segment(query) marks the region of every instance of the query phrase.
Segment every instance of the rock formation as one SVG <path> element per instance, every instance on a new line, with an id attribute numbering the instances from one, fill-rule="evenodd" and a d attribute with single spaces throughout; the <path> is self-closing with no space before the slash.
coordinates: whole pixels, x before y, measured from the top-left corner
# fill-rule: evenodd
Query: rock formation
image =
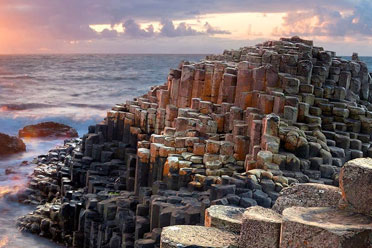
<path id="1" fill-rule="evenodd" d="M 371 138 L 372 120 L 372 81 L 366 65 L 355 55 L 351 61 L 336 57 L 335 53 L 313 45 L 312 41 L 294 37 L 264 43 L 211 56 L 197 63 L 183 62 L 179 68 L 171 70 L 164 85 L 154 86 L 147 94 L 112 108 L 105 120 L 89 128 L 88 133 L 81 139 L 66 141 L 65 145 L 33 161 L 38 164 L 29 186 L 22 195 L 22 201 L 39 205 L 36 211 L 20 219 L 19 223 L 22 228 L 73 247 L 159 247 L 173 247 L 181 245 L 220 247 L 223 237 L 235 244 L 240 221 L 231 221 L 231 214 L 222 218 L 225 208 L 205 210 L 214 205 L 234 206 L 235 210 L 255 206 L 271 208 L 284 188 L 295 183 L 313 183 L 337 186 L 341 176 L 343 199 L 353 192 L 347 185 L 351 180 L 339 173 L 344 163 L 352 159 L 372 156 Z M 256 247 L 260 247 L 260 241 L 278 245 L 280 214 L 255 207 L 249 214 L 237 215 L 247 219 L 240 222 L 250 232 L 252 223 L 258 223 L 261 231 L 257 233 L 240 232 L 241 237 L 257 237 Z M 326 206 L 336 203 L 340 191 L 325 186 L 325 196 L 310 196 L 318 187 L 310 185 L 311 189 L 305 191 L 306 207 L 313 206 L 319 198 Z M 284 192 L 277 211 L 284 211 L 283 226 L 295 221 L 285 219 L 288 207 L 297 206 L 301 198 L 285 196 L 286 192 L 302 192 L 295 189 Z M 289 232 L 282 240 L 297 245 L 300 237 Z M 364 214 L 371 209 L 360 207 L 350 198 L 345 202 Z M 321 210 L 319 217 L 326 218 L 328 210 Z M 305 210 L 292 210 L 301 218 Z M 336 235 L 334 240 L 342 244 L 344 238 Z M 317 210 L 310 211 L 316 223 Z M 366 242 L 365 236 L 357 236 L 360 242 Z M 258 236 L 271 234 L 275 235 L 267 239 Z M 322 226 L 313 229 L 333 231 Z M 195 235 L 192 243 L 186 233 Z M 194 229 L 190 225 L 208 225 Z M 226 230 L 219 230 L 223 225 L 227 226 Z M 314 242 L 308 247 L 317 247 Z"/>
<path id="2" fill-rule="evenodd" d="M 6 134 L 0 133 L 0 156 L 4 156 L 25 151 L 26 151 L 26 146 L 22 140 L 17 137 L 10 136 Z"/>
<path id="3" fill-rule="evenodd" d="M 78 137 L 78 134 L 76 130 L 66 125 L 54 122 L 44 122 L 34 125 L 29 125 L 24 127 L 23 129 L 19 130 L 19 136 L 21 137 L 36 138 L 51 137 L 70 138 Z"/>

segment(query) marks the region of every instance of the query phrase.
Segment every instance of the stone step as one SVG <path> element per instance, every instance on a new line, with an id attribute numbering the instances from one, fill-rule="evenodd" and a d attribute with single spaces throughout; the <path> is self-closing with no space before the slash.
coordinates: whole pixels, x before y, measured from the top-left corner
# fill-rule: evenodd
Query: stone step
<path id="1" fill-rule="evenodd" d="M 229 206 L 218 205 L 214 205 L 205 210 L 205 227 L 214 227 L 218 228 L 222 230 L 226 230 L 235 233 L 240 233 L 242 222 L 243 214 L 245 210 L 244 208 L 235 207 Z"/>
<path id="2" fill-rule="evenodd" d="M 160 247 L 165 248 L 193 247 L 218 248 L 229 247 L 233 247 L 237 245 L 238 235 L 225 231 L 212 227 L 197 226 L 185 225 L 176 225 L 163 228 L 161 236 Z"/>
<path id="3" fill-rule="evenodd" d="M 282 220 L 281 215 L 270 209 L 265 208 L 257 206 L 248 208 L 243 215 L 243 222 L 240 236 L 239 241 L 239 247 L 250 248 L 265 247 L 270 248 L 274 248 L 278 247 L 280 238 L 280 232 L 281 224 Z"/>
<path id="4" fill-rule="evenodd" d="M 341 198 L 341 190 L 337 187 L 314 183 L 308 183 L 306 184 L 296 184 L 290 187 L 286 188 L 282 190 L 279 197 L 276 201 L 272 209 L 278 212 L 278 213 L 282 213 L 284 209 L 295 206 L 308 207 L 314 207 L 318 206 L 321 207 L 328 207 L 337 206 L 337 205 Z"/>
<path id="5" fill-rule="evenodd" d="M 371 247 L 370 236 L 372 233 L 372 218 L 351 212 L 327 207 L 316 207 L 312 208 L 292 207 L 293 208 L 288 208 L 283 211 L 283 221 L 282 225 L 280 247 L 283 248 L 297 248 L 301 247 L 324 248 L 356 247 L 361 248 L 367 248 Z"/>
<path id="6" fill-rule="evenodd" d="M 347 205 L 355 211 L 364 214 L 372 216 L 372 175 L 372 158 L 360 158 L 347 162 L 341 170 L 340 177 L 340 187 L 342 191 L 343 199 Z"/>

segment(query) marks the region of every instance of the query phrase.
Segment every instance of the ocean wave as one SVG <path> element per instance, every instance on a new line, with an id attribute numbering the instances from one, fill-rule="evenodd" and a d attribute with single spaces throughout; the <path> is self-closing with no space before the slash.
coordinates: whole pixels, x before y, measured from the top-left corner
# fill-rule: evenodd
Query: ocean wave
<path id="1" fill-rule="evenodd" d="M 20 111 L 34 109 L 41 109 L 48 108 L 63 107 L 60 105 L 58 106 L 53 104 L 33 103 L 22 103 L 20 104 L 6 104 L 0 105 L 0 111 Z M 74 103 L 65 103 L 65 106 L 75 107 L 82 108 L 90 108 L 94 109 L 103 110 L 111 108 L 112 105 L 108 104 L 94 104 Z"/>
<path id="2" fill-rule="evenodd" d="M 92 108 L 102 110 L 108 109 L 112 107 L 112 105 L 106 104 L 92 104 L 76 103 L 67 103 L 66 105 L 75 107 L 84 108 Z"/>
<path id="3" fill-rule="evenodd" d="M 0 75 L 0 79 L 14 80 L 19 79 L 29 80 L 36 79 L 35 77 L 27 75 Z"/>
<path id="4" fill-rule="evenodd" d="M 0 105 L 0 110 L 3 111 L 19 111 L 31 109 L 44 108 L 49 108 L 56 107 L 56 105 L 47 104 L 39 103 L 22 103 L 20 104 L 6 104 Z"/>

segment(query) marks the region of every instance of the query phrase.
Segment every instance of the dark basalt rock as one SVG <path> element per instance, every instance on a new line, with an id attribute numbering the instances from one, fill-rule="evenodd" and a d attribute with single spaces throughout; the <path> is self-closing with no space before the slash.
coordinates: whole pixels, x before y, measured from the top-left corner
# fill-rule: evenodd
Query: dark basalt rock
<path id="1" fill-rule="evenodd" d="M 7 135 L 7 134 L 0 133 L 0 156 L 6 155 L 10 155 L 12 154 L 21 152 L 26 151 L 26 146 L 22 140 L 17 137 Z"/>
<path id="2" fill-rule="evenodd" d="M 30 137 L 34 138 L 41 137 L 58 137 L 69 138 L 78 137 L 78 135 L 77 131 L 73 128 L 69 126 L 63 124 L 52 122 L 45 122 L 34 125 L 25 126 L 23 129 L 19 130 L 19 136 L 22 137 Z"/>

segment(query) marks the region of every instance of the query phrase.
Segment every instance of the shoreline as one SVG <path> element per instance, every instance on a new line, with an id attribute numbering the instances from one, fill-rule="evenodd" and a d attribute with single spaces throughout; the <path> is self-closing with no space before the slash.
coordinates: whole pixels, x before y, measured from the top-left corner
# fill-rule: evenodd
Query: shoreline
<path id="1" fill-rule="evenodd" d="M 114 106 L 103 122 L 88 128 L 88 132 L 81 139 L 65 143 L 65 147 L 51 150 L 48 154 L 38 157 L 38 165 L 27 190 L 19 196 L 22 202 L 41 204 L 33 213 L 20 218 L 19 225 L 24 229 L 72 247 L 155 247 L 159 245 L 162 228 L 175 225 L 205 225 L 206 211 L 212 205 L 228 205 L 243 209 L 257 205 L 267 208 L 271 208 L 284 188 L 296 183 L 317 183 L 338 186 L 339 173 L 344 163 L 355 158 L 371 156 L 372 107 L 369 90 L 372 83 L 367 67 L 355 58 L 352 62 L 336 58 L 334 53 L 314 46 L 313 42 L 294 37 L 277 41 L 270 41 L 260 45 L 225 52 L 221 55 L 209 56 L 203 61 L 191 64 L 185 61 L 178 69 L 171 69 L 166 84 L 152 87 L 148 93 L 131 101 Z"/>

